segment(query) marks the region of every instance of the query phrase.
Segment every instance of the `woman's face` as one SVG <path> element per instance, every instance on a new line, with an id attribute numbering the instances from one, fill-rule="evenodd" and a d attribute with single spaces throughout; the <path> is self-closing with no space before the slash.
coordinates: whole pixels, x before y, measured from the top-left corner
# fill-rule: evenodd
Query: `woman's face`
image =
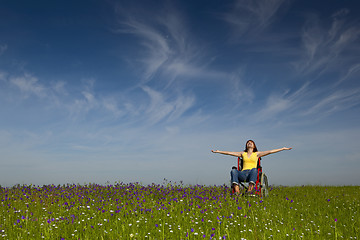
<path id="1" fill-rule="evenodd" d="M 253 141 L 248 141 L 246 145 L 248 149 L 249 148 L 254 148 L 255 145 Z"/>

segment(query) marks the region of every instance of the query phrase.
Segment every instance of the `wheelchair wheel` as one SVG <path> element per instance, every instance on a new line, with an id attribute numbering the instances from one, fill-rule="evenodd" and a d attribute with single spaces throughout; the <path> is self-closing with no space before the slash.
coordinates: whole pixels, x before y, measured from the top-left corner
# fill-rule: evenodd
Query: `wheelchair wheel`
<path id="1" fill-rule="evenodd" d="M 261 176 L 260 180 L 261 188 L 260 187 L 261 191 L 261 197 L 268 197 L 269 194 L 268 189 L 268 180 L 266 175 L 264 174 L 266 173 L 262 173 Z"/>

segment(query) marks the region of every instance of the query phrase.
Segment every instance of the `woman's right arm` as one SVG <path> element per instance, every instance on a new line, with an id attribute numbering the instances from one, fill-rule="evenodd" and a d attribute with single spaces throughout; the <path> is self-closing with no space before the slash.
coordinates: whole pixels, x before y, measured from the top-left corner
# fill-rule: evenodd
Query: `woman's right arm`
<path id="1" fill-rule="evenodd" d="M 213 153 L 218 153 L 222 154 L 227 155 L 238 157 L 242 157 L 241 156 L 243 152 L 231 152 L 227 151 L 211 150 Z"/>

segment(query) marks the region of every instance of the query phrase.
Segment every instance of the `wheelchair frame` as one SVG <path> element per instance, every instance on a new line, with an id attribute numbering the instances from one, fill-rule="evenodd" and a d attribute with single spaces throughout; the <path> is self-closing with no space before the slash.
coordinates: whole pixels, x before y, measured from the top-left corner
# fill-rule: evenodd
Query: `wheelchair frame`
<path id="1" fill-rule="evenodd" d="M 266 197 L 269 195 L 268 188 L 268 179 L 265 173 L 263 173 L 261 163 L 261 158 L 258 159 L 257 168 L 257 179 L 254 188 L 255 194 L 261 197 Z M 238 162 L 237 167 L 235 166 L 231 169 L 236 169 L 240 171 L 242 168 L 242 161 L 239 156 L 238 158 Z M 240 182 L 243 188 L 248 189 L 248 188 L 245 184 L 245 182 Z M 233 185 L 231 185 L 232 191 L 233 194 L 235 191 Z"/>

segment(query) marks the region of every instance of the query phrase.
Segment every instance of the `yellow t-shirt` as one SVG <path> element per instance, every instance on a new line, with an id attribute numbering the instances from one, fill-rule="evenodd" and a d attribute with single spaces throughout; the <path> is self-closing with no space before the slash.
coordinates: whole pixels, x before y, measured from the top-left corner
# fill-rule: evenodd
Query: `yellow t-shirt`
<path id="1" fill-rule="evenodd" d="M 252 153 L 250 157 L 249 158 L 247 154 L 245 151 L 242 155 L 243 163 L 243 169 L 241 170 L 246 170 L 250 169 L 255 168 L 257 167 L 257 163 L 258 159 L 257 154 L 254 152 Z"/>

